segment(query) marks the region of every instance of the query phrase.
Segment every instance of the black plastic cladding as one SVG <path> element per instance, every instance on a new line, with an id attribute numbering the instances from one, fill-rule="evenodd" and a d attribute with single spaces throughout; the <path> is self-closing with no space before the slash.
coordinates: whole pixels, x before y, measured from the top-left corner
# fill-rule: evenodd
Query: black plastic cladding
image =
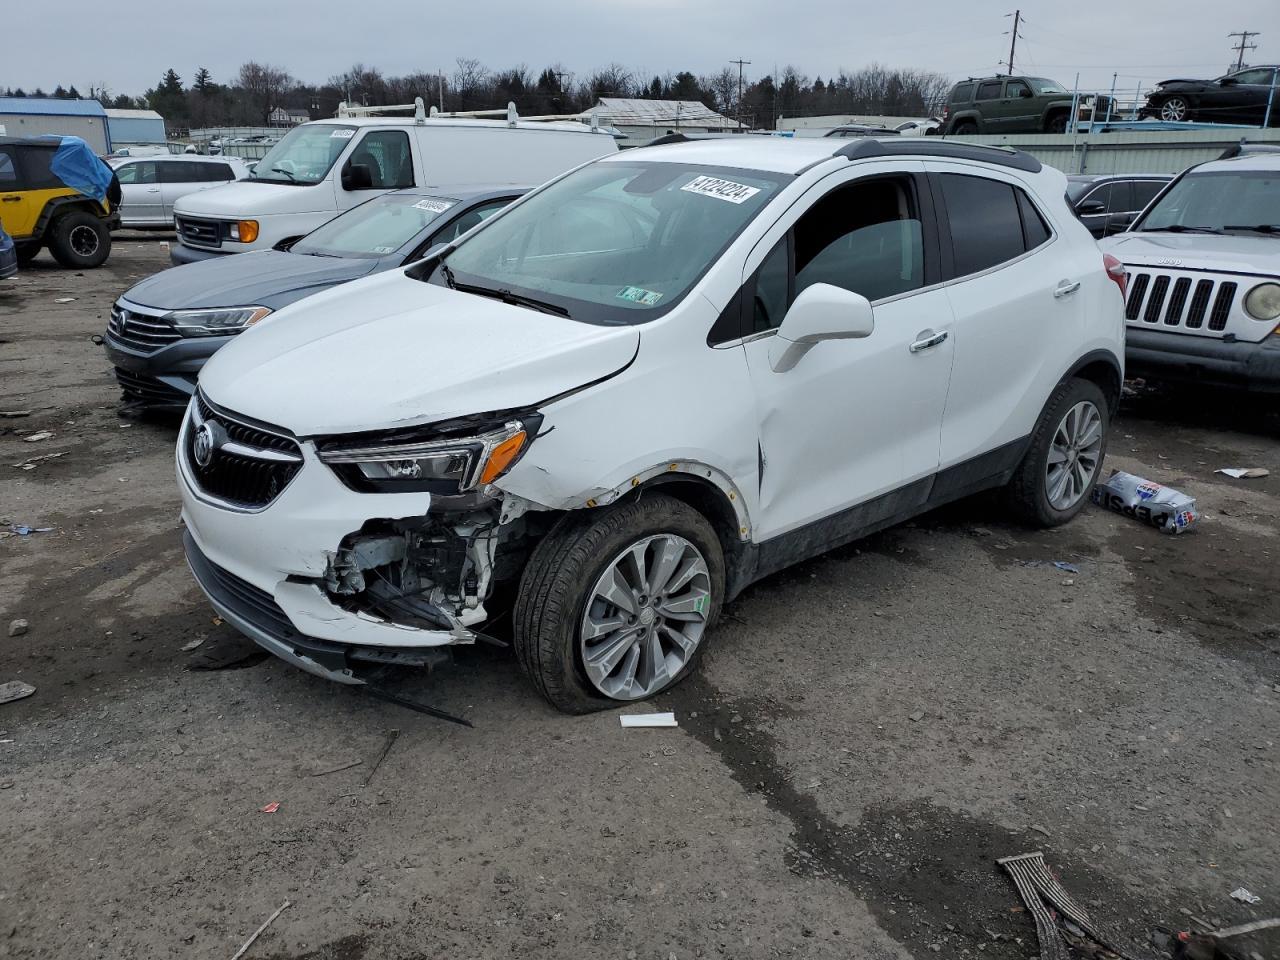
<path id="1" fill-rule="evenodd" d="M 922 138 L 919 142 L 909 139 L 904 141 L 896 140 L 890 144 L 874 139 L 863 139 L 851 142 L 835 151 L 833 155 L 853 160 L 904 155 L 973 160 L 1035 173 L 1042 169 L 1042 163 L 1029 154 L 997 147 L 947 141 L 935 138 Z"/>

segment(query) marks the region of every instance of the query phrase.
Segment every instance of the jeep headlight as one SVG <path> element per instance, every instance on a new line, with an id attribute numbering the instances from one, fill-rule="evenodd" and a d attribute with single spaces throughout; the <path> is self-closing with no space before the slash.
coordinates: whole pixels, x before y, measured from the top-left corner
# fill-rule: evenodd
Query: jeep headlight
<path id="1" fill-rule="evenodd" d="M 529 445 L 541 418 L 536 414 L 521 420 L 511 420 L 496 429 L 475 435 L 417 440 L 410 437 L 397 437 L 395 441 L 354 446 L 337 440 L 319 444 L 318 456 L 351 488 L 367 492 L 432 492 L 444 495 L 455 495 L 495 481 L 512 466 Z"/>
<path id="2" fill-rule="evenodd" d="M 1244 299 L 1243 304 L 1245 311 L 1250 317 L 1262 321 L 1274 321 L 1280 318 L 1280 284 L 1270 282 L 1257 285 L 1250 290 Z"/>
<path id="3" fill-rule="evenodd" d="M 180 310 L 167 314 L 167 318 L 180 334 L 187 337 L 210 336 L 221 336 L 237 333 L 267 316 L 272 312 L 270 308 L 259 306 L 245 306 L 241 307 Z"/>

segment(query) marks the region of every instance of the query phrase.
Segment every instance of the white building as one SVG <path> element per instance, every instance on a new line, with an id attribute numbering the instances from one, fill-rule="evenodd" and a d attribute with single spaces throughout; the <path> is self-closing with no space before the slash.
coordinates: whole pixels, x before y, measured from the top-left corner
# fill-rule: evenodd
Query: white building
<path id="1" fill-rule="evenodd" d="M 583 117 L 594 116 L 601 127 L 612 127 L 627 135 L 619 141 L 619 146 L 638 146 L 656 137 L 678 132 L 689 133 L 730 132 L 747 128 L 743 124 L 720 114 L 700 102 L 619 98 L 602 98 Z"/>

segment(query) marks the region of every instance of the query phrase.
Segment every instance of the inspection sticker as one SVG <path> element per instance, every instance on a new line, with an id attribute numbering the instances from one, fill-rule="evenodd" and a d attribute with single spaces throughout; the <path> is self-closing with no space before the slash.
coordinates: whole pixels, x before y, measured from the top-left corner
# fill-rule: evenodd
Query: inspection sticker
<path id="1" fill-rule="evenodd" d="M 351 139 L 356 131 L 350 128 L 340 128 L 332 131 L 330 138 L 333 139 Z"/>
<path id="2" fill-rule="evenodd" d="M 450 201 L 429 198 L 419 201 L 414 204 L 414 208 L 437 214 L 443 213 L 456 204 Z"/>
<path id="3" fill-rule="evenodd" d="M 617 293 L 616 298 L 646 306 L 651 306 L 659 302 L 664 294 L 633 286 L 627 286 Z"/>
<path id="4" fill-rule="evenodd" d="M 680 189 L 681 190 L 727 201 L 736 204 L 741 204 L 760 192 L 761 189 L 727 180 L 708 176 L 698 176 Z"/>

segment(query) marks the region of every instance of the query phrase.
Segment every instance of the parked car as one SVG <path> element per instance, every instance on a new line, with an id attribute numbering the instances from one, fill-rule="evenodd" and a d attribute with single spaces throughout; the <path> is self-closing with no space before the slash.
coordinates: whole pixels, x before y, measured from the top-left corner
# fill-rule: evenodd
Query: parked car
<path id="1" fill-rule="evenodd" d="M 111 247 L 110 229 L 118 223 L 118 190 L 109 167 L 95 155 L 85 141 L 76 137 L 0 138 L 0 223 L 14 240 L 19 263 L 30 262 L 45 245 L 60 265 L 82 269 L 97 267 L 107 260 Z"/>
<path id="2" fill-rule="evenodd" d="M 413 263 L 435 244 L 452 241 L 518 197 L 528 188 L 509 185 L 453 192 L 447 196 L 422 188 L 386 193 L 343 213 L 285 248 L 242 257 L 224 257 L 174 268 L 146 278 L 126 291 L 113 306 L 103 343 L 127 404 L 153 408 L 185 408 L 194 390 L 198 374 L 207 359 L 243 329 L 286 305 L 354 279 Z"/>
<path id="3" fill-rule="evenodd" d="M 1162 81 L 1149 94 L 1140 116 L 1174 122 L 1181 121 L 1218 122 L 1255 125 L 1263 125 L 1277 70 L 1277 66 L 1261 66 L 1235 71 L 1211 80 L 1177 79 Z M 1270 126 L 1280 126 L 1280 102 L 1272 105 Z M 1280 93 L 1274 99 L 1280 101 Z"/>
<path id="4" fill-rule="evenodd" d="M 179 436 L 177 454 L 187 555 L 196 578 L 222 617 L 270 651 L 310 672 L 344 683 L 367 682 L 369 666 L 422 663 L 445 645 L 472 643 L 514 593 L 513 643 L 520 665 L 548 702 L 575 713 L 649 697 L 690 673 L 723 606 L 753 580 L 940 504 L 989 487 L 1003 487 L 1012 513 L 1037 526 L 1060 525 L 1079 513 L 1100 470 L 1122 377 L 1124 279 L 1065 204 L 1066 177 L 1023 153 L 927 138 L 852 141 L 734 137 L 642 148 L 598 160 L 545 185 L 415 266 L 366 278 L 287 308 L 238 337 L 208 362 Z"/>
<path id="5" fill-rule="evenodd" d="M 1246 153 L 1233 158 L 1208 162 L 1185 171 L 1126 232 L 1100 242 L 1102 249 L 1122 260 L 1130 278 L 1126 312 L 1128 365 L 1133 372 L 1157 379 L 1196 381 L 1270 392 L 1280 392 L 1280 154 Z"/>
<path id="6" fill-rule="evenodd" d="M 879 126 L 856 124 L 846 124 L 832 129 L 823 135 L 828 138 L 849 139 L 872 137 L 899 136 L 899 131 Z"/>
<path id="7" fill-rule="evenodd" d="M 1125 229 L 1173 178 L 1169 175 L 1131 174 L 1114 174 L 1110 175 L 1068 175 L 1068 199 L 1077 215 L 1095 238 Z"/>
<path id="8" fill-rule="evenodd" d="M 250 179 L 182 198 L 174 205 L 180 242 L 170 252 L 174 263 L 184 263 L 226 254 L 271 248 L 281 241 L 301 236 L 342 211 L 387 190 L 427 185 L 462 185 L 501 182 L 538 183 L 596 157 L 618 152 L 615 138 L 576 122 L 551 123 L 463 119 L 440 117 L 414 119 L 373 117 L 304 123 L 292 129 L 258 162 Z"/>
<path id="9" fill-rule="evenodd" d="M 249 169 L 242 159 L 231 157 L 204 157 L 188 155 L 174 155 L 161 158 L 132 158 L 110 161 L 122 187 L 121 226 L 138 229 L 172 229 L 174 225 L 174 202 L 186 195 L 249 177 Z"/>
<path id="10" fill-rule="evenodd" d="M 4 279 L 15 275 L 18 271 L 18 259 L 14 242 L 0 225 L 0 279 Z"/>
<path id="11" fill-rule="evenodd" d="M 904 121 L 895 127 L 896 132 L 903 136 L 916 136 L 931 135 L 936 133 L 941 123 L 940 119 L 932 118 L 925 119 Z"/>
<path id="12" fill-rule="evenodd" d="M 1074 95 L 1055 81 L 1029 76 L 998 76 L 985 78 L 970 78 L 955 85 L 950 92 L 942 112 L 942 124 L 938 133 L 952 135 L 967 135 L 1013 133 L 1062 133 L 1068 129 Z M 1096 96 L 1077 104 L 1080 121 L 1106 115 L 1108 100 L 1107 96 Z"/>

